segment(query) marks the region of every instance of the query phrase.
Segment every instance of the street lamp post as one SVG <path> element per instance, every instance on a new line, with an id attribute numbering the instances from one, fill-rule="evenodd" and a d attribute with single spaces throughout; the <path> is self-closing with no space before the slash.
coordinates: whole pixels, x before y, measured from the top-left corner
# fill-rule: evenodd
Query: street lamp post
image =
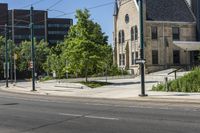
<path id="1" fill-rule="evenodd" d="M 141 60 L 144 60 L 144 22 L 143 18 L 144 20 L 143 15 L 143 0 L 139 0 L 139 4 L 140 10 L 139 12 L 140 16 L 140 56 Z M 139 96 L 143 97 L 148 95 L 145 94 L 145 73 L 144 68 L 145 70 L 144 65 L 144 63 L 140 63 L 141 79 L 141 94 Z"/>
<path id="2" fill-rule="evenodd" d="M 6 49 L 5 54 L 5 69 L 6 73 L 5 71 L 6 82 L 6 86 L 8 89 L 8 43 L 7 45 L 8 41 L 8 29 L 7 31 L 8 27 L 6 23 L 5 28 L 5 51 Z"/>
<path id="3" fill-rule="evenodd" d="M 32 45 L 31 49 L 32 59 L 31 64 L 32 62 L 32 91 L 36 91 L 35 86 L 35 54 L 34 39 L 34 29 L 33 24 L 34 26 L 33 21 L 33 7 L 31 7 L 30 12 L 30 22 L 31 36 L 31 41 Z"/>

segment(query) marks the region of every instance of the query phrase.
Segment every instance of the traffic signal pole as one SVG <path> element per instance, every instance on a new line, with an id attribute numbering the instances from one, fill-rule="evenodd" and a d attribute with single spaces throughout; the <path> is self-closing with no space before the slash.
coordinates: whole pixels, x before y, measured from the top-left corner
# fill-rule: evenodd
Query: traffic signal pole
<path id="1" fill-rule="evenodd" d="M 5 71 L 6 84 L 7 89 L 8 87 L 8 29 L 7 31 L 8 28 L 6 23 L 5 25 L 5 50 L 6 48 L 5 55 L 5 69 L 6 73 Z"/>
<path id="2" fill-rule="evenodd" d="M 32 91 L 36 91 L 35 86 L 35 54 L 34 39 L 34 31 L 33 16 L 33 7 L 31 7 L 30 12 L 30 22 L 31 36 L 31 44 L 32 44 L 31 49 L 32 59 L 31 57 L 32 61 L 31 59 L 32 65 Z"/>
<path id="3" fill-rule="evenodd" d="M 139 5 L 140 9 L 139 13 L 140 11 L 139 15 L 140 13 L 140 56 L 141 60 L 144 60 L 144 20 L 143 16 L 144 18 L 143 13 L 143 0 L 139 0 Z M 145 94 L 145 70 L 144 72 L 145 68 L 144 63 L 140 63 L 141 80 L 141 94 L 139 96 L 143 97 L 148 95 Z"/>

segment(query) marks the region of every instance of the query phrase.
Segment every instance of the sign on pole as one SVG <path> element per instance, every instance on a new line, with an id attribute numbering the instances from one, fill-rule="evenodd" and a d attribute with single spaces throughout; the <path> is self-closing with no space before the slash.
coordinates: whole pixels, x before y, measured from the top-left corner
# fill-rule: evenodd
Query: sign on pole
<path id="1" fill-rule="evenodd" d="M 29 63 L 29 68 L 32 69 L 33 67 L 33 62 L 31 60 Z"/>
<path id="2" fill-rule="evenodd" d="M 136 59 L 135 62 L 137 64 L 145 64 L 146 62 L 146 60 L 144 59 Z"/>

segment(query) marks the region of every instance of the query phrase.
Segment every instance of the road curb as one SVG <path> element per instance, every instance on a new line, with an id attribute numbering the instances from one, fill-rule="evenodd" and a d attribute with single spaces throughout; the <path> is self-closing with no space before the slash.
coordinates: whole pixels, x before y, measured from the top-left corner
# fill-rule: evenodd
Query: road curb
<path id="1" fill-rule="evenodd" d="M 48 94 L 43 92 L 43 93 L 37 91 L 35 92 L 30 91 L 32 90 L 25 92 L 21 92 L 23 91 L 17 92 L 18 91 L 7 90 L 3 88 L 0 88 L 1 91 L 9 93 L 22 94 L 30 95 L 45 96 L 53 97 L 70 98 L 78 98 L 95 99 L 112 100 L 128 101 L 132 102 L 130 101 L 139 102 L 144 102 L 151 103 L 149 102 L 160 103 L 171 103 L 188 104 L 200 104 L 200 99 L 186 99 L 170 98 L 160 98 L 148 96 L 149 97 L 138 97 L 140 96 L 136 97 L 122 98 L 107 98 L 101 97 L 103 98 L 98 97 L 94 97 L 80 96 L 70 96 L 64 95 Z"/>
<path id="2" fill-rule="evenodd" d="M 131 100 L 141 102 L 150 102 L 165 103 L 174 103 L 187 104 L 185 103 L 189 104 L 187 103 L 196 104 L 200 104 L 200 99 L 185 99 L 171 98 L 157 98 L 153 97 L 149 98 L 150 97 L 146 98 L 132 98 L 128 99 Z"/>

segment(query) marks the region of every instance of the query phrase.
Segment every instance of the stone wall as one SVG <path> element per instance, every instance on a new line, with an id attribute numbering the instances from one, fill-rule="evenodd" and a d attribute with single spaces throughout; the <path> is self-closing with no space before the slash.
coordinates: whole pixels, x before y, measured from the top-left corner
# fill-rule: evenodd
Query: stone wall
<path id="1" fill-rule="evenodd" d="M 117 63 L 119 67 L 126 68 L 124 67 L 131 69 L 135 68 L 138 69 L 138 65 L 132 65 L 132 52 L 139 52 L 139 41 L 131 41 L 131 27 L 137 25 L 138 28 L 139 26 L 139 16 L 138 9 L 137 5 L 136 5 L 134 0 L 127 0 L 121 2 L 119 10 L 118 15 L 114 20 L 116 19 L 115 25 L 114 29 L 115 27 L 116 46 L 117 50 Z M 121 44 L 119 44 L 118 39 L 119 41 L 118 34 L 120 30 L 124 30 L 125 34 L 125 43 Z M 121 53 L 125 54 L 125 66 L 119 66 L 119 54 L 123 54 Z M 127 24 L 125 21 L 125 17 L 127 13 L 129 16 L 129 21 Z M 139 27 L 138 29 L 138 36 L 139 34 Z M 127 54 L 127 49 L 129 54 L 128 56 Z M 136 69 L 135 71 L 137 71 Z"/>
<path id="2" fill-rule="evenodd" d="M 145 56 L 147 63 L 146 61 L 146 66 L 149 71 L 154 71 L 167 68 L 171 66 L 176 66 L 176 64 L 174 64 L 173 63 L 173 51 L 176 50 L 180 50 L 180 64 L 177 64 L 183 66 L 183 65 L 187 65 L 190 63 L 190 59 L 189 52 L 185 51 L 182 49 L 178 47 L 173 44 L 172 31 L 172 27 L 179 27 L 180 29 L 180 41 L 195 41 L 196 39 L 196 24 L 194 23 L 181 23 L 163 22 L 165 23 L 159 22 L 147 21 L 145 24 Z M 158 30 L 158 39 L 156 40 L 152 40 L 151 37 L 151 26 L 156 26 Z M 152 50 L 158 50 L 158 65 L 153 65 L 152 62 Z"/>

